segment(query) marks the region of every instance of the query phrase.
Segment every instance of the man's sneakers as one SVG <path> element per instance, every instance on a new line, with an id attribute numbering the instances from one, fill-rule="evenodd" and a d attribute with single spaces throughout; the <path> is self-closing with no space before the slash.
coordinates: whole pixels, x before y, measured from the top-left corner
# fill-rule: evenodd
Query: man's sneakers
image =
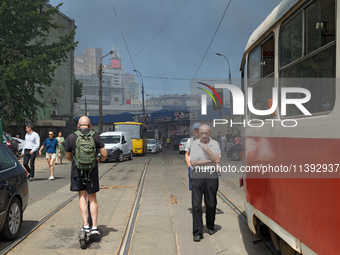
<path id="1" fill-rule="evenodd" d="M 84 229 L 87 234 L 90 233 L 90 229 L 89 226 L 84 226 L 84 224 L 81 230 L 82 232 Z"/>
<path id="2" fill-rule="evenodd" d="M 31 182 L 33 181 L 33 177 L 32 179 L 31 175 L 28 175 L 28 181 Z"/>
<path id="3" fill-rule="evenodd" d="M 193 239 L 194 242 L 200 242 L 202 238 L 203 239 L 204 238 L 202 234 L 197 234 L 199 235 L 195 235 Z"/>
<path id="4" fill-rule="evenodd" d="M 215 234 L 216 232 L 217 231 L 213 228 L 214 229 L 208 229 L 208 234 L 211 235 Z"/>
<path id="5" fill-rule="evenodd" d="M 50 180 L 54 180 L 54 178 L 55 177 L 51 176 L 47 179 Z"/>
<path id="6" fill-rule="evenodd" d="M 98 229 L 99 228 L 92 228 L 91 233 L 93 235 L 100 235 L 100 233 Z"/>

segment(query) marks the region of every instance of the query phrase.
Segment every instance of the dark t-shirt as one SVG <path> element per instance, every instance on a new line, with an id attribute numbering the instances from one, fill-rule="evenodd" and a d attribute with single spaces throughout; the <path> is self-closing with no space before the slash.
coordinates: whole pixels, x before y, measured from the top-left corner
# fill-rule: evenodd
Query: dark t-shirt
<path id="1" fill-rule="evenodd" d="M 226 138 L 227 142 L 233 142 L 231 141 L 232 137 L 232 134 L 226 134 Z"/>
<path id="2" fill-rule="evenodd" d="M 77 134 L 71 133 L 68 137 L 65 148 L 66 153 L 67 152 L 72 152 L 73 157 L 75 153 L 75 146 L 77 138 Z M 104 147 L 104 143 L 99 135 L 100 134 L 95 133 L 93 136 L 98 153 L 98 150 Z M 74 160 L 72 160 L 71 177 L 82 177 L 81 172 L 75 165 Z M 92 170 L 91 177 L 98 178 L 98 165 L 96 162 L 96 167 Z M 90 129 L 78 129 L 84 134 L 88 134 L 90 131 Z"/>

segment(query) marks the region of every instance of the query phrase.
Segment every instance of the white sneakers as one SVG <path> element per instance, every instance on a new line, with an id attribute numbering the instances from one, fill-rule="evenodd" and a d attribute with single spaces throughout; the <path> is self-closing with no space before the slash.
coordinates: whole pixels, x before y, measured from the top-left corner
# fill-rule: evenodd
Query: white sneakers
<path id="1" fill-rule="evenodd" d="M 51 176 L 47 179 L 50 180 L 54 180 L 54 178 L 55 177 Z"/>
<path id="2" fill-rule="evenodd" d="M 91 230 L 91 234 L 94 235 L 100 235 L 100 233 L 98 229 L 99 228 L 92 228 Z"/>

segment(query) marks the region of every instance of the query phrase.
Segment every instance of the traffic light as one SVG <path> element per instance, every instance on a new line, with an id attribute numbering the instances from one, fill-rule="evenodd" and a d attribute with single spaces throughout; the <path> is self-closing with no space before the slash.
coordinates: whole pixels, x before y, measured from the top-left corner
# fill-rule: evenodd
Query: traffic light
<path id="1" fill-rule="evenodd" d="M 213 96 L 215 100 L 216 104 L 213 101 L 213 111 L 222 111 L 223 109 L 223 89 L 221 88 L 217 88 L 215 89 L 219 96 L 221 100 L 221 102 L 220 101 L 215 93 L 213 93 Z M 222 104 L 220 103 L 222 102 Z"/>

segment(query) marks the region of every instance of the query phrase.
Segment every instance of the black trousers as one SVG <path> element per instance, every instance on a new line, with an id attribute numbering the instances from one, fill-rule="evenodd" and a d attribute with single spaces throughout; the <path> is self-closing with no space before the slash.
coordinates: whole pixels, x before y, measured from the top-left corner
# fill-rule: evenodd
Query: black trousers
<path id="1" fill-rule="evenodd" d="M 33 152 L 31 155 L 30 152 L 32 150 L 28 149 L 25 149 L 24 154 L 23 164 L 25 168 L 29 173 L 32 178 L 34 177 L 34 172 L 35 168 L 34 166 L 36 155 L 37 152 Z M 29 167 L 28 162 L 30 162 L 30 166 Z"/>
<path id="2" fill-rule="evenodd" d="M 195 236 L 203 233 L 202 207 L 202 198 L 204 193 L 204 199 L 206 206 L 206 225 L 208 229 L 214 229 L 215 225 L 215 220 L 217 200 L 216 194 L 218 189 L 219 182 L 218 178 L 198 178 L 192 177 L 192 205 L 193 227 L 193 235 Z"/>

